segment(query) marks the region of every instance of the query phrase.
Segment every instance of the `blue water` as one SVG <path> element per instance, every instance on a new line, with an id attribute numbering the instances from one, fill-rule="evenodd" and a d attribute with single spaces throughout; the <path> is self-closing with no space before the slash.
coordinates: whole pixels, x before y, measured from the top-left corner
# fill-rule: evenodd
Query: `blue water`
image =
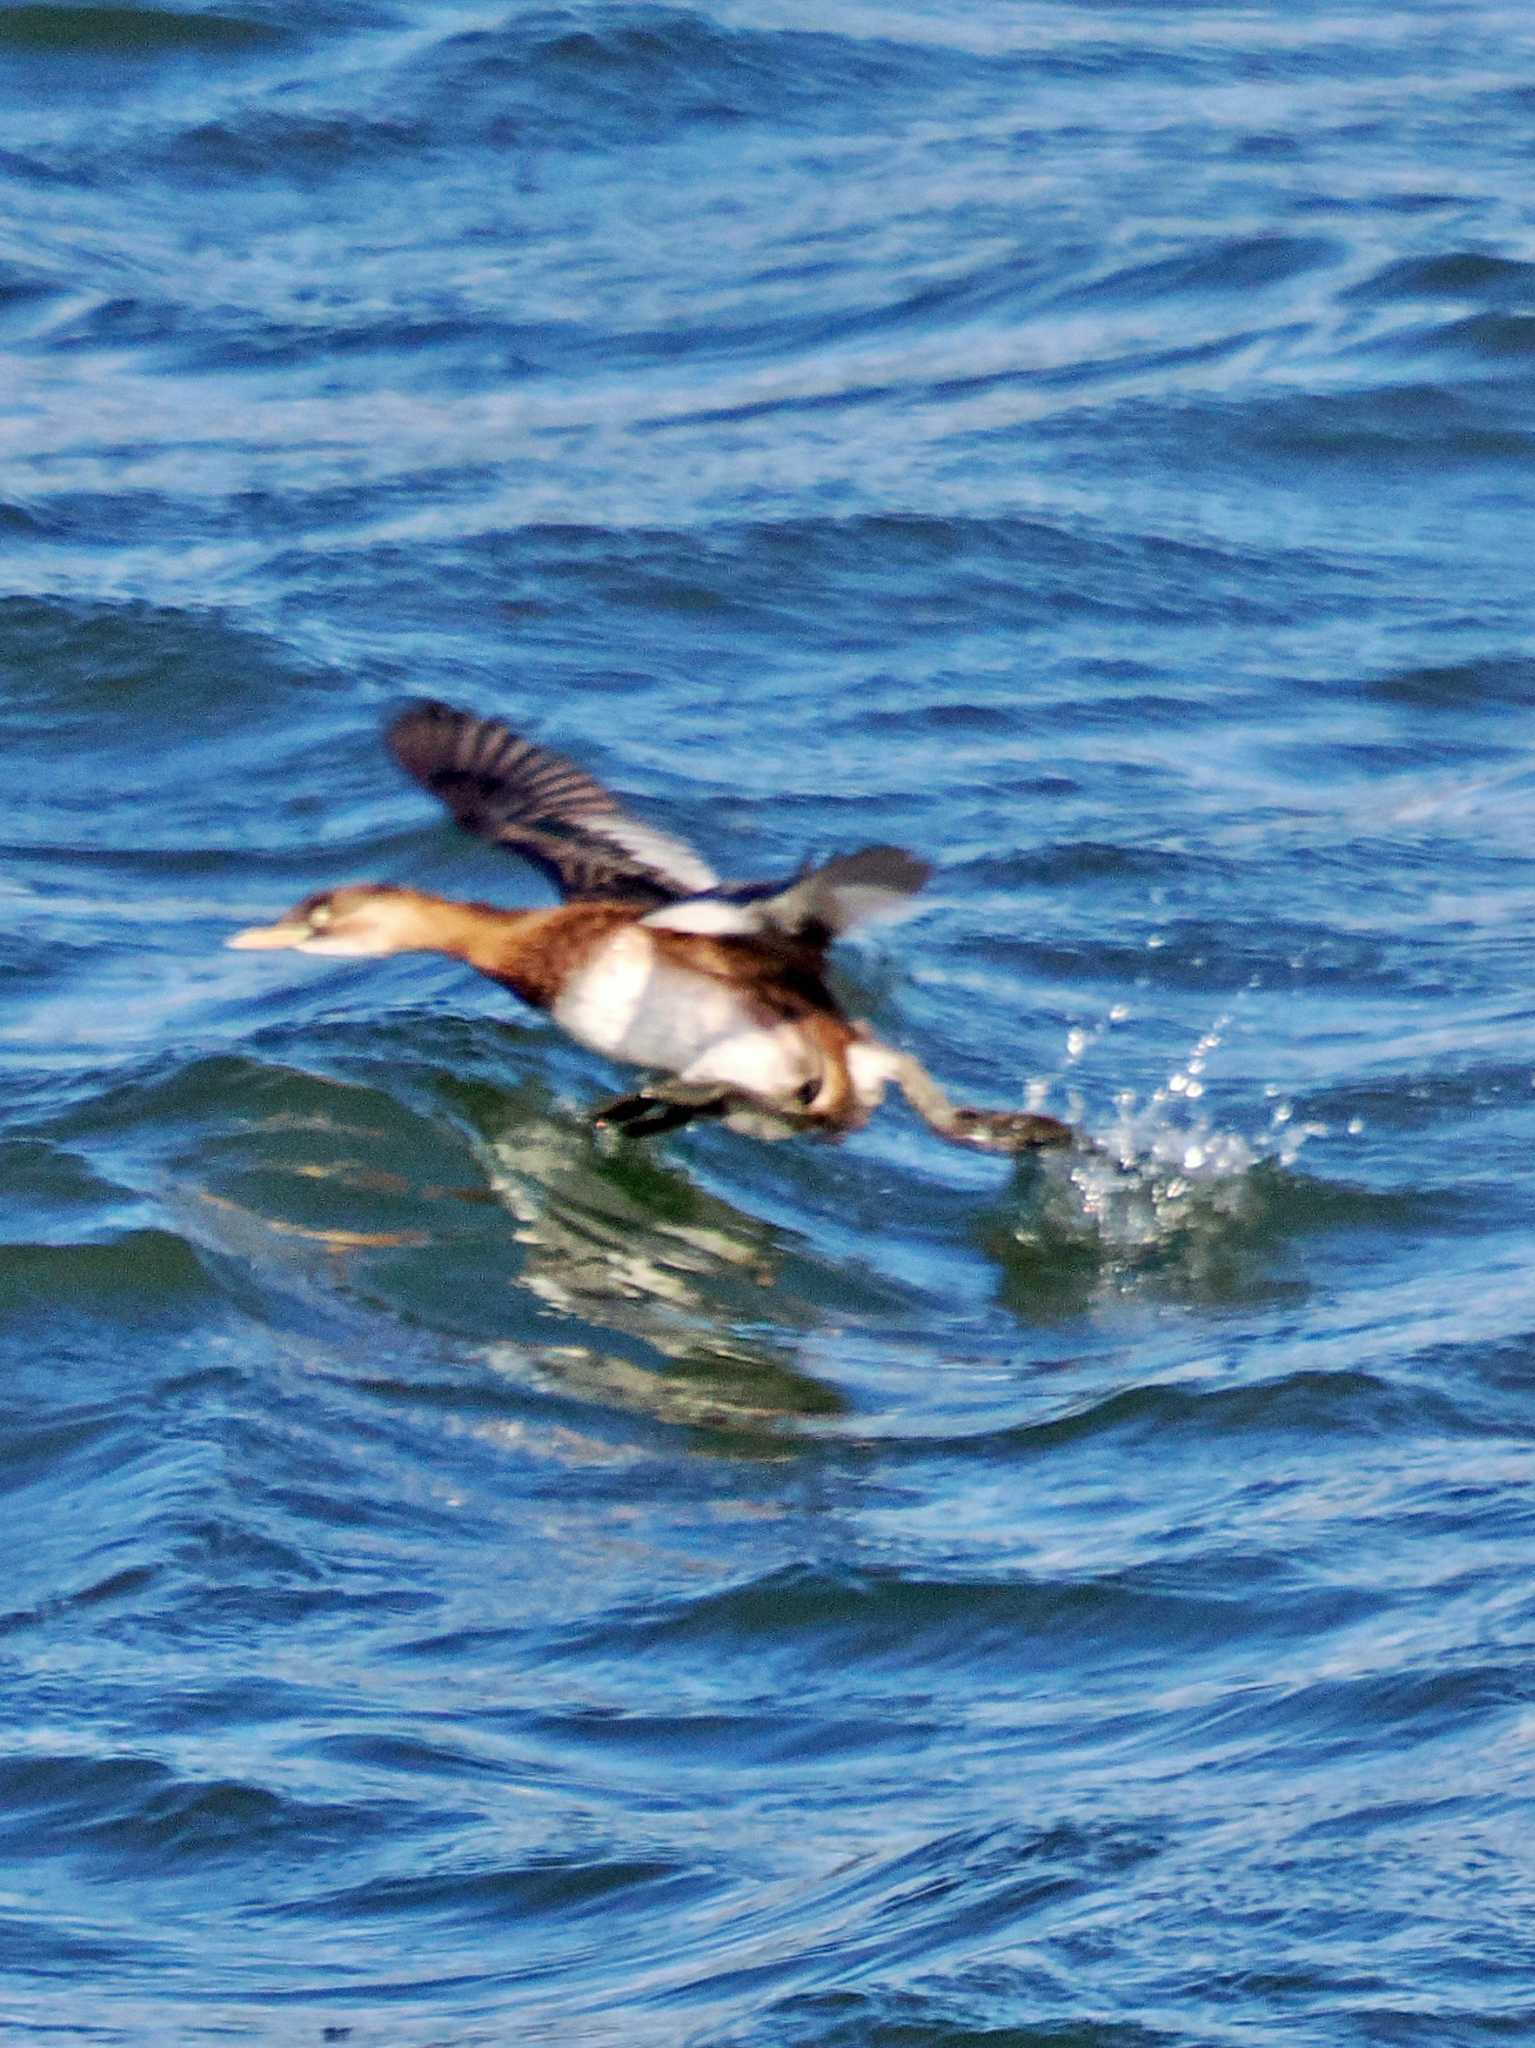
<path id="1" fill-rule="evenodd" d="M 6 2041 L 623 2048 L 1470 2048 L 1535 2039 L 1535 1004 L 1535 223 L 1535 17 L 1520 5 L 925 0 L 473 7 L 404 0 L 35 5 L 0 10 L 0 1161 L 0 1530 L 0 2029 Z M 1077 1117 L 1104 1151 L 1019 1165 L 948 1149 L 893 1106 L 845 1146 L 762 1145 L 713 1128 L 607 1151 L 582 1117 L 621 1077 L 448 964 L 226 953 L 223 937 L 326 883 L 380 878 L 506 901 L 544 901 L 537 878 L 454 831 L 383 755 L 380 720 L 417 691 L 495 711 L 583 762 L 736 875 L 885 839 L 935 861 L 918 916 L 840 950 L 846 1000 L 968 1099 Z"/>

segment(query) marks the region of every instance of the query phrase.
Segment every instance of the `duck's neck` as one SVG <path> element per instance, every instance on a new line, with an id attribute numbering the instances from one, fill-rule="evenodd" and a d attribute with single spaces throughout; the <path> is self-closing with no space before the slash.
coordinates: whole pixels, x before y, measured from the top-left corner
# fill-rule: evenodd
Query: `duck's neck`
<path id="1" fill-rule="evenodd" d="M 537 910 L 512 910 L 481 904 L 425 897 L 421 922 L 423 949 L 445 953 L 506 986 L 528 1002 L 548 1008 L 567 979 L 614 930 L 640 917 L 643 907 L 609 903 L 578 903 Z"/>
<path id="2" fill-rule="evenodd" d="M 417 950 L 438 952 L 463 961 L 485 974 L 503 971 L 503 962 L 516 957 L 527 946 L 530 930 L 546 912 L 512 909 L 433 896 L 423 892 L 417 897 L 418 913 L 412 926 Z"/>

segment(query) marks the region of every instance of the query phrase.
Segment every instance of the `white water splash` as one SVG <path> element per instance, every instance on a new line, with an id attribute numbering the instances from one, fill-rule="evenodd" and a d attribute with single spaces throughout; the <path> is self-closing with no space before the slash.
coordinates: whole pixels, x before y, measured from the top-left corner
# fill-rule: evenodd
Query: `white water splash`
<path id="1" fill-rule="evenodd" d="M 1018 1240 L 1089 1240 L 1099 1251 L 1131 1260 L 1179 1242 L 1228 1237 L 1232 1228 L 1255 1219 L 1262 1195 L 1253 1170 L 1267 1163 L 1290 1169 L 1310 1138 L 1327 1134 L 1326 1124 L 1296 1120 L 1292 1104 L 1270 1089 L 1267 1127 L 1251 1136 L 1218 1127 L 1201 1107 L 1208 1065 L 1224 1042 L 1234 1013 L 1219 1014 L 1162 1084 L 1142 1099 L 1129 1090 L 1115 1096 L 1113 1119 L 1105 1125 L 1093 1124 L 1080 1091 L 1067 1087 L 1065 1114 L 1089 1134 L 1094 1147 L 1045 1156 L 1042 1196 L 1028 1222 L 1018 1227 Z M 1118 1004 L 1096 1026 L 1071 1029 L 1060 1076 L 1037 1086 L 1035 1108 L 1129 1012 Z"/>

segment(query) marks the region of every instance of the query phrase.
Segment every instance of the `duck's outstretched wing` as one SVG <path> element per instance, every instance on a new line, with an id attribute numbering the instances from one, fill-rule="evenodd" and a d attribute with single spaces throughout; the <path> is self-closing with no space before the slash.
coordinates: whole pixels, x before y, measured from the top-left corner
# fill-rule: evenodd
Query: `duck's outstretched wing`
<path id="1" fill-rule="evenodd" d="M 402 767 L 442 802 L 464 829 L 518 853 L 545 870 L 566 897 L 629 900 L 662 906 L 713 888 L 719 880 L 704 860 L 683 842 L 629 815 L 601 784 L 562 756 L 516 736 L 504 724 L 430 700 L 406 708 L 388 727 L 387 743 Z"/>

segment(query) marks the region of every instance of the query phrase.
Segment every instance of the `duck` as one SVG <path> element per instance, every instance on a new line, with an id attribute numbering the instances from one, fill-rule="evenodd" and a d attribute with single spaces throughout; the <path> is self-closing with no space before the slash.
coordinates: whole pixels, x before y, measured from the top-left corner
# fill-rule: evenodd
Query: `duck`
<path id="1" fill-rule="evenodd" d="M 455 958 L 540 1012 L 582 1047 L 649 1078 L 589 1112 L 595 1126 L 630 1137 L 655 1136 L 703 1119 L 764 1139 L 807 1133 L 837 1140 L 865 1125 L 893 1085 L 933 1132 L 955 1144 L 1011 1155 L 1073 1144 L 1073 1127 L 1043 1113 L 959 1107 L 915 1056 L 881 1041 L 868 1024 L 848 1017 L 827 982 L 827 949 L 852 928 L 903 912 L 932 873 L 928 863 L 893 845 L 865 845 L 776 881 L 725 883 L 693 846 L 641 818 L 576 763 L 490 718 L 431 699 L 408 704 L 386 727 L 385 743 L 399 765 L 468 832 L 542 869 L 563 899 L 553 907 L 510 908 L 381 883 L 345 884 L 307 896 L 271 923 L 237 930 L 225 943 L 240 950 L 287 950 L 329 958 L 373 958 L 420 951 Z"/>

